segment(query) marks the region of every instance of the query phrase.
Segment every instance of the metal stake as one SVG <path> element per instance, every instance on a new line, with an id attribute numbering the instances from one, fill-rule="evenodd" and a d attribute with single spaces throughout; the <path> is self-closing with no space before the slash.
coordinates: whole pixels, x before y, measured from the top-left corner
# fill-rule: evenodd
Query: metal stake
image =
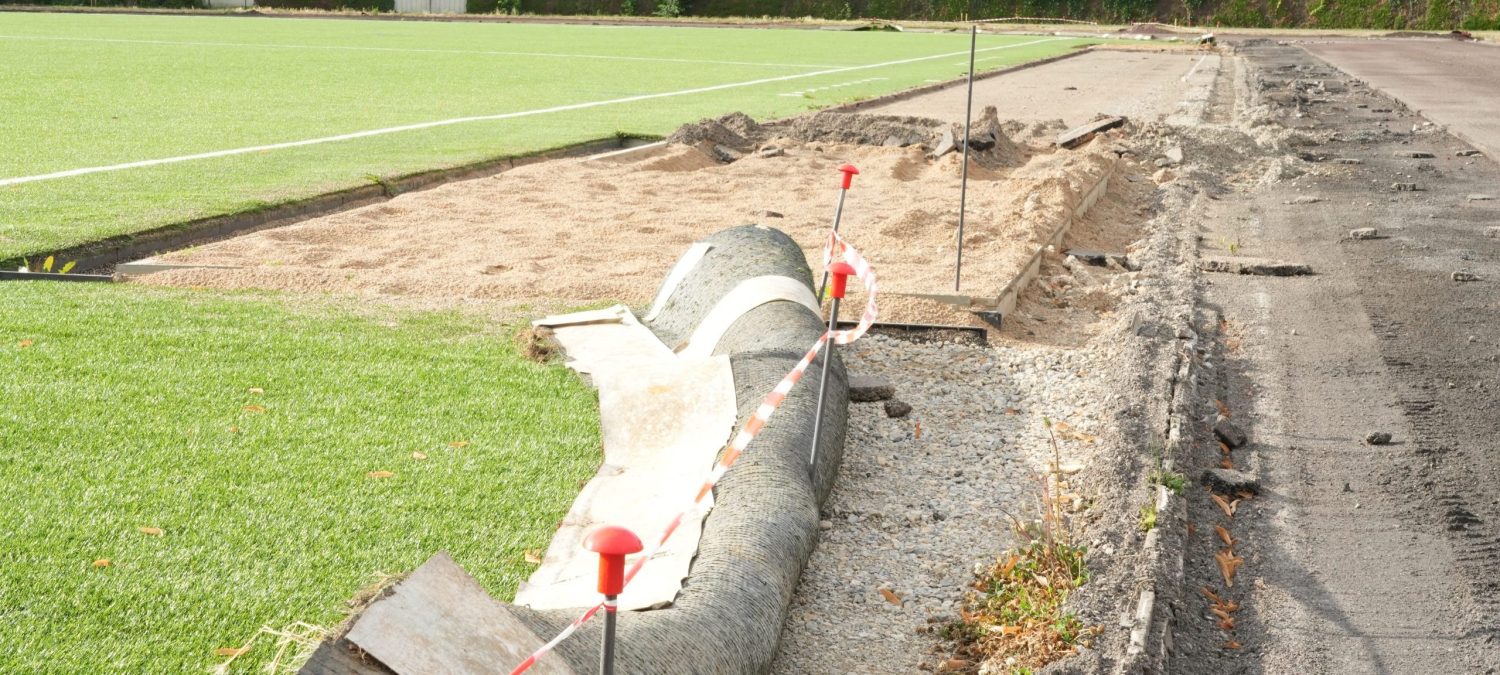
<path id="1" fill-rule="evenodd" d="M 614 667 L 615 636 L 618 604 L 616 595 L 605 595 L 605 621 L 600 660 L 600 675 L 614 675 Z"/>
<path id="2" fill-rule="evenodd" d="M 833 231 L 838 232 L 843 207 L 847 190 L 842 188 L 840 191 L 833 223 Z M 821 302 L 824 296 L 829 278 L 829 272 L 825 268 L 817 295 L 818 302 Z"/>
<path id="3" fill-rule="evenodd" d="M 973 83 L 977 42 L 977 23 L 971 27 L 971 48 L 967 87 L 967 94 L 964 129 L 962 166 L 961 173 L 961 189 L 956 262 L 954 292 L 960 291 L 962 258 L 965 224 L 967 180 L 969 157 L 971 115 L 972 111 Z"/>
<path id="4" fill-rule="evenodd" d="M 810 460 L 810 472 L 815 480 L 816 474 L 816 460 L 818 452 L 822 419 L 829 367 L 834 346 L 831 336 L 836 328 L 842 293 L 836 293 L 832 301 L 828 329 L 830 336 L 825 346 L 826 353 L 822 356 L 822 366 L 818 392 Z"/>

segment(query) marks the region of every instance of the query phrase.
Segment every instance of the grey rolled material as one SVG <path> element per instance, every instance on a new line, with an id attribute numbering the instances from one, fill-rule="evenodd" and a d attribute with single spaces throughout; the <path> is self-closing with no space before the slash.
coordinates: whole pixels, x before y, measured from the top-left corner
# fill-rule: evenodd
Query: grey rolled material
<path id="1" fill-rule="evenodd" d="M 842 458 L 847 415 L 847 376 L 841 360 L 833 353 L 816 471 L 808 471 L 821 355 L 715 490 L 715 507 L 707 517 L 691 572 L 672 609 L 621 613 L 618 631 L 617 669 L 622 673 L 758 673 L 766 671 L 775 655 L 785 615 L 801 573 L 816 544 L 820 506 L 828 494 Z M 675 291 L 650 327 L 669 346 L 681 343 L 725 294 L 745 279 L 772 274 L 788 276 L 812 288 L 812 275 L 800 248 L 784 232 L 757 226 L 742 226 L 720 232 L 706 240 L 715 245 Z M 821 318 L 797 302 L 775 301 L 751 310 L 735 322 L 714 350 L 730 357 L 737 391 L 738 429 L 827 328 Z M 602 621 L 590 621 L 546 659 L 563 658 L 579 673 L 596 671 Z M 546 640 L 576 618 L 576 611 L 538 611 L 512 606 L 510 611 Z"/>

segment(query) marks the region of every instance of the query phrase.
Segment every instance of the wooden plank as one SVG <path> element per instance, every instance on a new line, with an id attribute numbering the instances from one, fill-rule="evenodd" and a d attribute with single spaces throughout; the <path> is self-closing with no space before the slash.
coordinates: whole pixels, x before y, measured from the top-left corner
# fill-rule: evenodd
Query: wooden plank
<path id="1" fill-rule="evenodd" d="M 1096 133 L 1122 126 L 1126 121 L 1126 117 L 1110 116 L 1089 122 L 1069 130 L 1060 135 L 1056 141 L 1056 145 L 1064 148 L 1071 149 L 1082 145 L 1094 137 Z"/>

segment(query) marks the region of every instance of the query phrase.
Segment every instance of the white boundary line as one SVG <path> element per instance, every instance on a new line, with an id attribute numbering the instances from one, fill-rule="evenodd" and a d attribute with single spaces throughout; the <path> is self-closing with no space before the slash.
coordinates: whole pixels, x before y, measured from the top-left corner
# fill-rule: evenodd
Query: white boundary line
<path id="1" fill-rule="evenodd" d="M 0 40 L 60 41 L 174 46 L 333 50 L 460 55 L 482 55 L 585 59 L 695 64 L 801 68 L 835 68 L 830 64 L 767 63 L 718 60 L 683 59 L 675 58 L 537 52 L 433 49 L 336 45 L 324 45 L 179 41 L 43 36 L 0 35 Z"/>
<path id="2" fill-rule="evenodd" d="M 36 175 L 0 179 L 0 187 L 106 172 L 285 149 L 475 122 L 505 120 L 651 100 L 718 91 L 827 75 L 948 58 L 969 53 L 962 51 L 804 73 L 611 99 L 563 105 L 545 108 L 489 115 L 462 117 L 368 130 L 316 138 L 207 152 L 180 156 L 68 170 Z M 1040 43 L 1063 40 L 1069 38 L 1047 38 L 1021 43 L 985 48 L 982 52 L 1016 48 Z"/>
<path id="3" fill-rule="evenodd" d="M 1187 82 L 1201 65 L 1202 65 L 1210 55 L 1206 54 L 1201 57 L 1181 79 L 1182 82 Z"/>

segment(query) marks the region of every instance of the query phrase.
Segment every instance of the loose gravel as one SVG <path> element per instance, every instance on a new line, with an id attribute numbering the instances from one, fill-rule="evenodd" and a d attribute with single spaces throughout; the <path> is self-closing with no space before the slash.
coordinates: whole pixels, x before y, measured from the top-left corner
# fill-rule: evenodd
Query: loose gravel
<path id="1" fill-rule="evenodd" d="M 1039 511 L 1039 477 L 1052 457 L 1042 416 L 1087 434 L 1098 424 L 1101 411 L 1123 404 L 1120 395 L 1100 391 L 1090 351 L 1024 345 L 984 348 L 958 344 L 923 344 L 870 335 L 844 353 L 851 372 L 888 377 L 896 386 L 896 396 L 914 407 L 905 419 L 888 419 L 879 403 L 851 404 L 844 466 L 823 514 L 823 535 L 803 577 L 785 627 L 781 652 L 772 673 L 847 673 L 910 672 L 933 667 L 940 641 L 927 628 L 955 618 L 976 565 L 986 565 L 1014 542 L 1009 515 L 1031 521 Z M 1088 450 L 1086 440 L 1061 438 L 1064 465 Z"/>

